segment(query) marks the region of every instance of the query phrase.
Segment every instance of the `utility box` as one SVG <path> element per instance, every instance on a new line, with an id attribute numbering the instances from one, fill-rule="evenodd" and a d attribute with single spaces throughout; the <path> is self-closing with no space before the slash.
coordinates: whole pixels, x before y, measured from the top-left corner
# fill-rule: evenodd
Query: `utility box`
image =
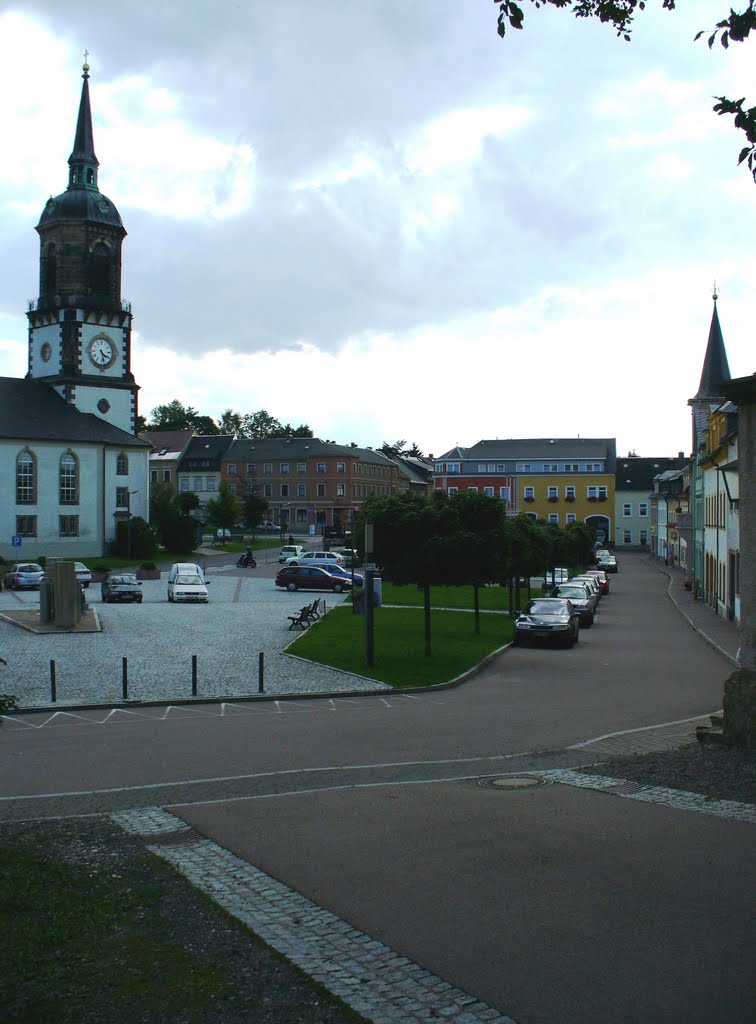
<path id="1" fill-rule="evenodd" d="M 39 593 L 42 594 L 42 586 L 47 582 L 51 589 L 52 607 L 51 621 L 60 628 L 69 629 L 78 624 L 81 619 L 83 610 L 82 603 L 81 588 L 76 575 L 74 562 L 60 559 L 48 559 L 44 576 Z M 42 598 L 40 598 L 40 615 L 42 618 Z"/>
<path id="2" fill-rule="evenodd" d="M 39 602 L 41 623 L 51 623 L 54 619 L 54 584 L 52 579 L 45 576 L 40 583 L 40 598 Z"/>

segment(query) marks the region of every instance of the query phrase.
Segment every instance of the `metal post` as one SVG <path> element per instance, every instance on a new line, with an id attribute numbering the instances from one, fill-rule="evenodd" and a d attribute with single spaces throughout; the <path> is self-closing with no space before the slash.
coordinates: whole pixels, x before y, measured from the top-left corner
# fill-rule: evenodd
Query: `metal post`
<path id="1" fill-rule="evenodd" d="M 264 691 L 264 652 L 259 652 L 258 659 L 258 691 L 261 695 Z"/>
<path id="2" fill-rule="evenodd" d="M 197 655 L 192 655 L 192 696 L 197 696 L 198 690 L 198 666 L 197 668 L 198 659 Z"/>
<path id="3" fill-rule="evenodd" d="M 50 671 L 51 693 L 51 701 L 54 703 L 57 699 L 56 674 L 56 664 L 54 659 L 50 659 Z"/>
<path id="4" fill-rule="evenodd" d="M 127 657 L 123 655 L 122 662 L 122 697 L 125 702 L 128 698 L 128 676 Z"/>

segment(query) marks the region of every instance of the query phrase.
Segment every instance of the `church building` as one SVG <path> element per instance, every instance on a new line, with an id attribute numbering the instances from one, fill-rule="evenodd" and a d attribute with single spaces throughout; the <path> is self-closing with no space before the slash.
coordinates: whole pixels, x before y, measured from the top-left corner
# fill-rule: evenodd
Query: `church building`
<path id="1" fill-rule="evenodd" d="M 40 237 L 39 296 L 28 303 L 28 371 L 24 379 L 0 377 L 0 553 L 7 560 L 34 560 L 40 556 L 90 558 L 107 554 L 108 543 L 115 538 L 118 520 L 137 515 L 149 518 L 149 445 L 136 435 L 138 387 L 131 371 L 131 306 L 121 298 L 121 249 L 126 232 L 114 203 L 99 191 L 89 94 L 89 66 L 85 62 L 80 104 L 66 191 L 47 201 L 36 229 Z"/>

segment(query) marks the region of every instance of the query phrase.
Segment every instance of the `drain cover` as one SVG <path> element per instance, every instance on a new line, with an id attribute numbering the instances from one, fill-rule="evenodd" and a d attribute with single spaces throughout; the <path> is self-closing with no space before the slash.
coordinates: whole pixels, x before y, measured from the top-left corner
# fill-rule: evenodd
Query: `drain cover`
<path id="1" fill-rule="evenodd" d="M 538 787 L 546 784 L 546 780 L 532 776 L 497 776 L 495 777 L 489 777 L 478 780 L 478 784 L 484 788 L 514 790 L 518 790 Z"/>

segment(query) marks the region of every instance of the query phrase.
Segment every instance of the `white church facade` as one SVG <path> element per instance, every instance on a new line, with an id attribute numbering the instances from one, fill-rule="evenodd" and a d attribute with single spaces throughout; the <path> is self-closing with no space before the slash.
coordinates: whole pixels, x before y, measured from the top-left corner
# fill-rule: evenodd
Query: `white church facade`
<path id="1" fill-rule="evenodd" d="M 28 304 L 28 372 L 24 378 L 0 378 L 0 555 L 7 560 L 34 560 L 41 556 L 88 558 L 104 555 L 115 536 L 118 520 L 137 515 L 149 518 L 149 446 L 136 435 L 138 387 L 131 371 L 131 307 L 121 299 L 121 246 L 126 233 L 115 205 L 98 190 L 98 161 L 94 150 L 89 91 L 89 67 L 85 64 L 74 146 L 70 159 L 67 191 L 48 200 L 36 229 L 40 237 L 39 296 Z"/>

